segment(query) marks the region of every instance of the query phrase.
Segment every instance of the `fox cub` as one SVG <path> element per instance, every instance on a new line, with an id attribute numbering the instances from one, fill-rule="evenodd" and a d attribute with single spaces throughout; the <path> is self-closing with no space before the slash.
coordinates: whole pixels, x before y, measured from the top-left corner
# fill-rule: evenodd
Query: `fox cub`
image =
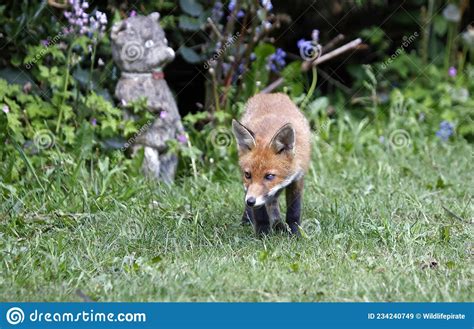
<path id="1" fill-rule="evenodd" d="M 238 144 L 239 162 L 243 177 L 243 183 L 245 191 L 245 210 L 242 220 L 253 224 L 257 235 L 268 234 L 272 228 L 287 230 L 280 217 L 278 198 L 282 190 L 286 188 L 286 201 L 287 205 L 286 222 L 292 234 L 298 234 L 301 217 L 303 189 L 303 178 L 309 166 L 311 149 L 311 134 L 308 122 L 302 113 L 286 94 L 278 93 L 274 94 L 259 94 L 252 97 L 246 105 L 245 112 L 240 122 L 232 120 L 232 129 Z"/>

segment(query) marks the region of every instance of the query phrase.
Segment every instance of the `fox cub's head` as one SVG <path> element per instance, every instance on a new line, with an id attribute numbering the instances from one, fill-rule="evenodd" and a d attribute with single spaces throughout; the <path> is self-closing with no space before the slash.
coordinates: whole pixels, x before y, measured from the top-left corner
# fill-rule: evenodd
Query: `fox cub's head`
<path id="1" fill-rule="evenodd" d="M 245 201 L 248 206 L 254 207 L 258 207 L 263 205 L 274 197 L 284 187 L 292 180 L 293 171 L 292 164 L 294 155 L 295 137 L 295 132 L 291 124 L 287 124 L 280 128 L 269 142 L 265 142 L 261 140 L 249 129 L 234 119 L 232 125 L 233 132 L 237 141 L 239 153 L 239 162 L 243 176 L 244 187 L 246 192 Z"/>

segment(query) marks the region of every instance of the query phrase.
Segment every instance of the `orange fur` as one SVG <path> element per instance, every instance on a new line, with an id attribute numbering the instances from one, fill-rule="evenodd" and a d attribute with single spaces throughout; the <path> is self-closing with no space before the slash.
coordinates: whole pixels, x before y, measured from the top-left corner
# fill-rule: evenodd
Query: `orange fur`
<path id="1" fill-rule="evenodd" d="M 311 134 L 307 120 L 286 94 L 276 93 L 278 94 L 259 94 L 254 96 L 247 102 L 245 113 L 241 120 L 242 125 L 253 133 L 255 144 L 251 149 L 239 147 L 239 163 L 243 173 L 247 172 L 251 173 L 251 179 L 243 178 L 248 195 L 259 197 L 267 197 L 272 188 L 278 186 L 294 175 L 301 173 L 301 177 L 307 171 L 310 162 L 311 150 L 310 144 Z M 294 149 L 290 152 L 284 152 L 277 154 L 271 146 L 272 139 L 285 124 L 290 124 L 294 130 Z M 270 173 L 275 175 L 274 179 L 270 181 L 265 179 L 265 175 Z"/>

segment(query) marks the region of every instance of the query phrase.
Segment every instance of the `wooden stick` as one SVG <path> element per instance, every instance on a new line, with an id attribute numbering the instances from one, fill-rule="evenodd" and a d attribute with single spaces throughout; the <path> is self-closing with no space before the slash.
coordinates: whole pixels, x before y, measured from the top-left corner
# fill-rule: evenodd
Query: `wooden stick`
<path id="1" fill-rule="evenodd" d="M 316 66 L 331 59 L 340 55 L 352 49 L 354 49 L 362 43 L 362 39 L 358 38 L 354 40 L 326 54 L 325 54 L 313 61 L 307 61 L 303 62 L 301 68 L 302 72 L 308 71 L 312 66 Z M 284 78 L 279 78 L 262 90 L 261 93 L 269 93 L 278 87 L 284 82 Z"/>
<path id="2" fill-rule="evenodd" d="M 325 53 L 329 51 L 330 50 L 334 49 L 335 46 L 344 40 L 345 36 L 342 34 L 338 34 L 336 37 L 331 40 L 322 48 L 322 52 Z"/>

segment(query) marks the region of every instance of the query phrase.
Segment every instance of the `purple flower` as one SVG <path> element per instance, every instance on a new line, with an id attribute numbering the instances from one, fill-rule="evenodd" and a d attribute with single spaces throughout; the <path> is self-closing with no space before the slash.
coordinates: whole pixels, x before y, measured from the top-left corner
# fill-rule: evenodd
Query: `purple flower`
<path id="1" fill-rule="evenodd" d="M 300 39 L 297 43 L 297 47 L 300 49 L 302 48 L 307 41 L 304 39 Z"/>
<path id="2" fill-rule="evenodd" d="M 449 137 L 453 135 L 454 131 L 454 125 L 448 121 L 443 121 L 440 123 L 440 127 L 439 130 L 436 132 L 436 136 L 439 138 L 443 141 L 447 141 L 449 138 Z"/>
<path id="3" fill-rule="evenodd" d="M 70 0 L 71 7 L 71 11 L 66 11 L 64 14 L 70 26 L 64 29 L 65 34 L 75 32 L 81 35 L 85 35 L 91 33 L 99 32 L 101 34 L 105 32 L 106 26 L 108 22 L 106 14 L 99 11 L 96 11 L 94 15 L 90 15 L 83 10 L 89 8 L 89 4 L 87 1 L 79 0 Z"/>
<path id="4" fill-rule="evenodd" d="M 228 9 L 231 13 L 232 12 L 235 10 L 236 6 L 236 0 L 231 0 L 228 5 Z M 241 18 L 245 16 L 245 11 L 241 10 L 239 10 L 236 15 L 237 18 Z M 230 19 L 230 16 L 228 16 L 228 19 Z"/>
<path id="5" fill-rule="evenodd" d="M 261 0 L 261 4 L 267 11 L 271 11 L 273 8 L 273 4 L 272 6 L 271 0 Z"/>
<path id="6" fill-rule="evenodd" d="M 277 72 L 281 70 L 286 64 L 285 57 L 286 59 L 286 52 L 281 49 L 282 48 L 277 48 L 276 52 L 268 57 L 268 59 L 267 68 L 274 72 Z"/>
<path id="7" fill-rule="evenodd" d="M 452 67 L 449 68 L 448 73 L 450 77 L 455 77 L 457 74 L 457 70 L 456 68 L 452 66 Z"/>
<path id="8" fill-rule="evenodd" d="M 188 139 L 187 138 L 185 134 L 179 134 L 177 137 L 178 142 L 180 142 L 182 144 L 186 144 Z"/>
<path id="9" fill-rule="evenodd" d="M 10 111 L 9 107 L 6 105 L 5 104 L 2 108 L 2 111 L 5 113 L 9 113 Z"/>
<path id="10" fill-rule="evenodd" d="M 91 124 L 92 126 L 96 126 L 97 124 L 97 119 L 96 118 L 92 118 L 91 120 Z"/>
<path id="11" fill-rule="evenodd" d="M 134 10 L 132 10 L 129 15 L 129 17 L 133 17 L 137 16 L 137 12 Z"/>
<path id="12" fill-rule="evenodd" d="M 222 2 L 218 1 L 214 4 L 214 5 L 212 9 L 211 19 L 214 21 L 219 22 L 222 18 L 224 14 L 223 11 L 223 6 Z"/>
<path id="13" fill-rule="evenodd" d="M 49 44 L 49 40 L 45 39 L 46 40 L 41 40 L 41 43 L 42 45 L 47 47 Z"/>
<path id="14" fill-rule="evenodd" d="M 228 5 L 229 12 L 230 11 L 232 12 L 235 8 L 236 4 L 236 0 L 231 0 Z"/>
<path id="15" fill-rule="evenodd" d="M 271 29 L 272 25 L 272 23 L 268 21 L 265 21 L 262 23 L 265 30 L 267 31 Z"/>
<path id="16" fill-rule="evenodd" d="M 256 58 L 256 54 L 252 52 L 252 54 L 251 52 L 249 59 L 250 57 L 250 61 L 255 61 L 257 57 Z"/>
<path id="17" fill-rule="evenodd" d="M 161 119 L 165 119 L 167 117 L 168 113 L 165 111 L 161 111 L 160 113 L 160 117 Z"/>

